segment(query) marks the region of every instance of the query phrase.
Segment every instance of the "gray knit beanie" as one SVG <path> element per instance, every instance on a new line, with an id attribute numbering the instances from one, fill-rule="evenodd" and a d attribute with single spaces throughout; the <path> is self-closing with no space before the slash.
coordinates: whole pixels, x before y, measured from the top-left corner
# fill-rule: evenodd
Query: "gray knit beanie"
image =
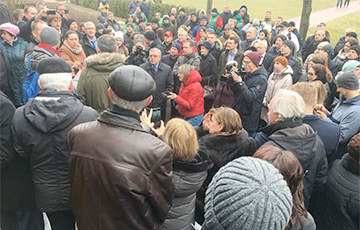
<path id="1" fill-rule="evenodd" d="M 55 28 L 51 27 L 45 27 L 41 30 L 40 34 L 40 38 L 41 42 L 43 42 L 51 46 L 54 46 L 59 43 L 60 39 L 60 37 L 59 33 Z"/>
<path id="2" fill-rule="evenodd" d="M 263 160 L 250 157 L 240 157 L 221 168 L 214 176 L 206 192 L 205 205 L 205 222 L 208 229 L 230 230 L 231 229 L 272 230 L 285 229 L 291 216 L 292 208 L 292 196 L 286 182 L 283 177 L 273 165 Z"/>

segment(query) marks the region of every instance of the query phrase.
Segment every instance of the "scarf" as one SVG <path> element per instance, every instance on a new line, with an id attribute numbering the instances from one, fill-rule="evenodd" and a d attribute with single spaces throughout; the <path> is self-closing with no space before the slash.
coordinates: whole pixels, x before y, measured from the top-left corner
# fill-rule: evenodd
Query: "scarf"
<path id="1" fill-rule="evenodd" d="M 343 61 L 344 60 L 347 58 L 347 53 L 345 53 L 343 49 L 341 49 L 338 54 L 339 59 Z"/>
<path id="2" fill-rule="evenodd" d="M 49 45 L 43 42 L 40 42 L 38 46 L 38 47 L 46 49 L 58 55 L 59 56 L 60 56 L 60 52 Z"/>
<path id="3" fill-rule="evenodd" d="M 79 47 L 75 48 L 75 49 L 69 46 L 66 41 L 64 41 L 64 45 L 71 51 L 75 54 L 78 55 L 82 53 L 82 49 L 83 50 L 81 45 L 79 43 L 78 46 Z"/>

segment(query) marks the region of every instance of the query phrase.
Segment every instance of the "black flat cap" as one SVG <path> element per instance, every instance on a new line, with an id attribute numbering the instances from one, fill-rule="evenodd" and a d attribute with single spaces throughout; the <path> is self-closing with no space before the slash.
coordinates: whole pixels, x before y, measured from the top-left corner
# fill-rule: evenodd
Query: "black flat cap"
<path id="1" fill-rule="evenodd" d="M 155 82 L 151 76 L 151 75 L 141 68 L 137 66 L 131 65 L 122 66 L 115 69 L 110 75 L 108 80 L 111 88 L 116 95 L 123 99 L 130 101 L 141 101 L 147 99 L 151 95 L 153 95 L 156 90 L 156 86 Z"/>
<path id="2" fill-rule="evenodd" d="M 39 75 L 43 74 L 52 73 L 70 73 L 72 72 L 72 68 L 70 64 L 63 59 L 59 57 L 53 56 L 55 57 L 48 57 L 43 59 L 38 63 L 37 68 Z"/>

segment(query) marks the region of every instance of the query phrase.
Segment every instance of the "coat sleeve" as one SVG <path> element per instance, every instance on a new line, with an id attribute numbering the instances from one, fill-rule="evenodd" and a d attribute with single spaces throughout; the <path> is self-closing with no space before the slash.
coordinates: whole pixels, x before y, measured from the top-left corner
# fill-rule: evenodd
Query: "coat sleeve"
<path id="1" fill-rule="evenodd" d="M 301 77 L 302 73 L 301 63 L 299 59 L 296 63 L 295 61 L 295 65 L 293 69 L 294 73 L 293 71 L 293 84 L 297 83 Z"/>
<path id="2" fill-rule="evenodd" d="M 150 187 L 149 202 L 153 210 L 156 215 L 158 223 L 163 223 L 171 206 L 172 201 L 174 193 L 174 185 L 172 179 L 172 173 L 173 153 L 171 149 L 167 148 L 162 158 L 154 168 L 150 176 Z"/>
<path id="3" fill-rule="evenodd" d="M 0 105 L 1 110 L 0 115 L 0 144 L 1 142 L 0 149 L 0 156 L 1 166 L 6 163 L 10 161 L 11 161 L 15 154 L 14 147 L 13 149 L 13 144 L 11 132 L 11 122 L 15 111 L 15 107 L 11 102 L 11 101 L 4 96 L 0 95 L 1 98 Z"/>
<path id="4" fill-rule="evenodd" d="M 345 143 L 354 135 L 359 132 L 359 127 L 358 122 L 359 124 L 360 111 L 352 111 L 339 123 L 340 129 L 340 136 L 339 143 Z"/>
<path id="5" fill-rule="evenodd" d="M 243 84 L 237 83 L 235 83 L 232 87 L 232 89 L 235 95 L 236 98 L 238 94 L 243 94 L 244 98 L 246 102 L 250 103 L 254 102 L 257 98 L 265 92 L 267 87 L 267 81 L 263 80 L 262 78 L 258 78 L 254 83 L 254 87 L 249 88 L 243 80 L 242 83 Z"/>
<path id="6" fill-rule="evenodd" d="M 307 50 L 311 42 L 310 39 L 310 37 L 308 37 L 304 44 L 302 48 L 301 57 L 302 55 L 302 60 L 304 61 L 306 60 L 306 56 Z"/>
<path id="7" fill-rule="evenodd" d="M 28 157 L 30 156 L 26 154 L 24 147 L 21 141 L 21 139 L 19 135 L 18 124 L 19 124 L 15 119 L 16 116 L 14 116 L 12 120 L 11 130 L 12 132 L 13 146 L 16 153 L 23 157 Z"/>
<path id="8" fill-rule="evenodd" d="M 85 67 L 81 72 L 79 79 L 78 84 L 76 88 L 76 92 L 81 98 L 86 105 L 87 105 L 86 98 L 85 81 L 87 71 Z"/>
<path id="9" fill-rule="evenodd" d="M 222 30 L 223 26 L 223 21 L 221 17 L 220 16 L 217 18 L 216 25 L 216 29 L 220 28 L 220 32 Z"/>
<path id="10" fill-rule="evenodd" d="M 60 57 L 70 64 L 72 67 L 74 63 L 75 62 L 71 61 L 70 57 L 65 49 L 61 49 L 59 50 L 60 54 Z"/>
<path id="11" fill-rule="evenodd" d="M 174 88 L 174 83 L 173 72 L 170 70 L 167 75 L 166 84 L 166 92 L 173 92 Z"/>
<path id="12" fill-rule="evenodd" d="M 179 95 L 176 97 L 175 102 L 184 107 L 191 112 L 193 108 L 194 108 L 198 101 L 200 97 L 203 97 L 203 90 L 200 84 L 201 83 L 194 83 L 200 87 L 193 87 L 193 88 L 189 90 L 189 94 L 187 96 L 188 99 L 186 99 L 182 97 Z"/>

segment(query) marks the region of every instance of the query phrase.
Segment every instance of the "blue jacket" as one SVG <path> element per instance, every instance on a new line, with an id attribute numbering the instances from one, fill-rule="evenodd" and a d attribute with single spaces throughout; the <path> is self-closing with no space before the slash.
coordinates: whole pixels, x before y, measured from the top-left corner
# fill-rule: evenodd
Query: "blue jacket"
<path id="1" fill-rule="evenodd" d="M 200 23 L 198 26 L 194 27 L 192 34 L 192 37 L 195 38 L 200 27 L 201 27 Z M 211 28 L 211 26 L 207 24 L 205 25 L 206 29 Z"/>
<path id="2" fill-rule="evenodd" d="M 335 123 L 339 124 L 340 128 L 339 148 L 336 154 L 332 159 L 332 160 L 336 159 L 340 159 L 347 151 L 347 145 L 351 137 L 360 132 L 360 95 L 355 97 L 347 100 L 341 97 L 339 102 L 337 106 L 333 110 L 331 114 L 327 113 L 328 117 Z"/>
<path id="3" fill-rule="evenodd" d="M 263 99 L 266 91 L 268 82 L 267 81 L 268 76 L 266 71 L 264 67 L 261 67 L 252 73 L 247 73 L 244 77 L 242 82 L 238 83 L 234 83 L 231 89 L 234 93 L 235 99 L 233 107 L 239 114 L 241 118 L 244 129 L 249 132 L 253 132 L 257 130 L 261 112 Z"/>
<path id="4" fill-rule="evenodd" d="M 323 142 L 328 159 L 336 153 L 338 147 L 340 134 L 340 126 L 332 122 L 328 119 L 320 119 L 320 117 L 316 115 L 309 115 L 311 114 L 307 115 L 303 118 L 303 123 L 310 125 L 317 133 L 320 137 Z"/>
<path id="5" fill-rule="evenodd" d="M 12 98 L 13 101 L 15 106 L 18 107 L 24 104 L 23 100 L 22 87 L 23 81 L 25 80 L 26 76 L 26 72 L 24 64 L 24 59 L 26 47 L 28 46 L 28 44 L 25 40 L 20 37 L 16 37 L 18 38 L 12 43 L 14 44 L 11 45 L 1 40 L 1 43 L 3 47 L 3 50 L 6 55 L 9 62 L 11 66 L 11 70 L 13 77 L 13 82 L 14 98 Z"/>
<path id="6" fill-rule="evenodd" d="M 149 17 L 150 9 L 150 7 L 147 3 L 143 4 L 145 3 L 141 3 L 140 6 L 141 10 L 145 15 L 148 21 L 149 19 L 150 21 Z"/>

